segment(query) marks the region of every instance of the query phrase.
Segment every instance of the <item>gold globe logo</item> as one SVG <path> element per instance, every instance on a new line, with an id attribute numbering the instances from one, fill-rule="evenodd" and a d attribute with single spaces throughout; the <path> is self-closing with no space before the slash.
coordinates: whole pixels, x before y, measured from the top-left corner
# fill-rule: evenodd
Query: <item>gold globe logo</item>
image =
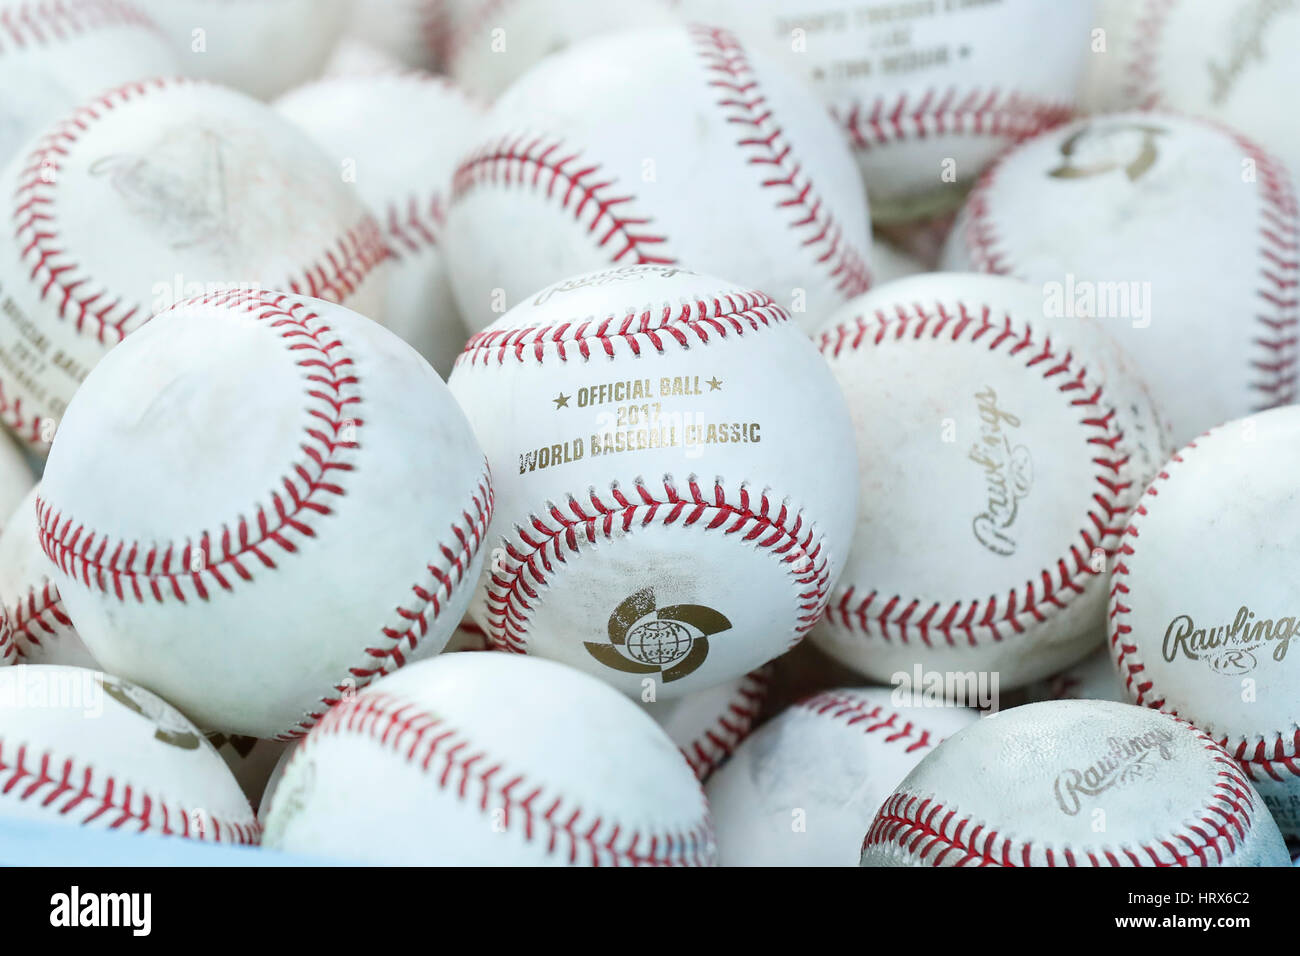
<path id="1" fill-rule="evenodd" d="M 718 611 L 701 605 L 683 604 L 658 608 L 653 588 L 644 588 L 629 596 L 616 607 L 608 622 L 609 643 L 585 642 L 585 646 L 591 655 L 607 667 L 633 674 L 659 674 L 665 682 L 677 680 L 695 671 L 708 656 L 710 635 L 731 629 L 730 621 Z"/>

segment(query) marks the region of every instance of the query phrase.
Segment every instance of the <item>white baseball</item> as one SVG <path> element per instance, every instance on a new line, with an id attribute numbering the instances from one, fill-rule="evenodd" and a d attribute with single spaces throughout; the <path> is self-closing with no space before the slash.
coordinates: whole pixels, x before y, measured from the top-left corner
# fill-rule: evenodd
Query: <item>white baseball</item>
<path id="1" fill-rule="evenodd" d="M 319 148 L 269 107 L 217 85 L 174 80 L 153 80 L 120 88 L 82 106 L 47 132 L 28 155 L 16 157 L 0 177 L 0 189 L 9 200 L 13 226 L 0 231 L 0 417 L 22 439 L 44 451 L 74 392 L 101 356 L 155 313 L 189 297 L 229 290 L 281 289 L 345 303 L 367 315 L 382 317 L 386 247 L 377 223 Z"/>
<path id="2" fill-rule="evenodd" d="M 128 681 L 76 667 L 21 665 L 0 670 L 0 816 L 44 822 L 58 822 L 133 833 L 150 833 L 224 843 L 258 843 L 261 829 L 237 782 L 209 742 L 189 720 L 163 700 Z"/>
<path id="3" fill-rule="evenodd" d="M 1093 0 L 998 0 L 994 2 L 907 3 L 885 0 L 682 0 L 683 10 L 690 16 L 729 27 L 779 56 L 789 70 L 807 80 L 830 110 L 858 160 L 877 222 L 913 219 L 955 207 L 986 165 L 1012 143 L 1070 117 L 1079 98 L 1094 22 Z"/>
<path id="4" fill-rule="evenodd" d="M 388 865 L 709 865 L 716 861 L 716 849 L 706 804 L 698 782 L 667 735 L 633 703 L 594 680 L 567 667 L 495 653 L 446 655 L 413 665 L 335 707 L 291 753 L 265 819 L 267 847 Z"/>
<path id="5" fill-rule="evenodd" d="M 1210 123 L 1163 113 L 1134 112 L 1089 118 L 1043 135 L 1015 149 L 990 168 L 970 198 L 950 236 L 944 267 L 1013 275 L 1039 285 L 1058 316 L 1092 315 L 1104 321 L 1139 365 L 1170 425 L 1172 442 L 1183 443 L 1204 429 L 1255 410 L 1296 400 L 1296 326 L 1300 318 L 1300 300 L 1294 292 L 1300 279 L 1300 219 L 1288 171 L 1250 141 Z"/>
<path id="6" fill-rule="evenodd" d="M 57 3 L 26 0 L 0 0 L 0 87 L 6 94 L 0 97 L 0 167 L 48 125 L 87 98 L 128 81 L 179 72 L 178 61 L 163 34 L 138 5 L 128 0 L 63 0 Z"/>
<path id="7" fill-rule="evenodd" d="M 470 340 L 449 381 L 488 455 L 497 496 L 489 559 L 472 613 L 501 649 L 551 658 L 596 674 L 638 699 L 649 684 L 663 700 L 738 678 L 796 644 L 819 617 L 846 552 L 856 509 L 856 472 L 848 413 L 823 360 L 789 316 L 761 292 L 671 266 L 630 266 L 577 276 L 546 287 Z"/>
<path id="8" fill-rule="evenodd" d="M 520 79 L 489 109 L 476 141 L 455 174 L 448 224 L 447 260 L 458 302 L 471 330 L 486 327 L 502 299 L 512 305 L 564 276 L 612 265 L 677 264 L 728 278 L 766 292 L 810 330 L 840 304 L 870 286 L 868 202 L 847 147 L 816 98 L 769 60 L 752 53 L 725 31 L 695 27 L 622 34 L 590 41 L 545 61 Z"/>
<path id="9" fill-rule="evenodd" d="M 829 320 L 816 339 L 849 405 L 856 431 L 861 505 L 851 553 L 813 640 L 833 657 L 882 683 L 921 670 L 997 672 L 1002 689 L 1013 688 L 1066 667 L 1100 644 L 1105 625 L 1106 561 L 1120 539 L 1127 513 L 1166 454 L 1155 408 L 1127 359 L 1101 327 L 1087 320 L 1046 318 L 1040 291 L 1010 278 L 931 273 L 873 289 Z"/>
<path id="10" fill-rule="evenodd" d="M 382 226 L 391 256 L 385 311 L 378 319 L 419 351 L 441 375 L 446 376 L 469 335 L 456 308 L 441 249 L 448 196 L 455 164 L 481 116 L 481 107 L 444 79 L 415 71 L 326 79 L 295 89 L 274 103 L 279 112 L 314 138 L 326 151 L 342 175 L 355 182 L 360 195 Z"/>
<path id="11" fill-rule="evenodd" d="M 878 809 L 911 768 L 945 738 L 978 718 L 978 712 L 964 707 L 895 705 L 892 690 L 881 688 L 849 688 L 824 691 L 796 703 L 758 729 L 714 775 L 706 787 L 717 836 L 721 866 L 858 866 L 862 840 Z"/>
<path id="12" fill-rule="evenodd" d="M 205 729 L 267 738 L 304 732 L 334 701 L 408 661 L 439 651 L 462 616 L 482 561 L 479 544 L 491 513 L 491 494 L 482 454 L 452 397 L 427 363 L 386 329 L 340 306 L 281 293 L 199 299 L 159 315 L 106 356 L 73 400 L 50 455 L 37 504 L 41 546 L 56 566 L 51 576 L 80 635 L 104 667 L 165 695 Z"/>
<path id="13" fill-rule="evenodd" d="M 31 664 L 63 665 L 99 669 L 99 665 L 78 634 L 64 606 L 57 585 L 50 579 L 53 569 L 41 548 L 37 532 L 36 508 L 40 485 L 31 489 L 0 534 L 0 592 L 19 660 Z"/>
<path id="14" fill-rule="evenodd" d="M 1288 164 L 1293 176 L 1300 176 L 1300 127 L 1293 120 L 1293 92 L 1300 87 L 1300 6 L 1289 0 L 1101 0 L 1099 23 L 1106 33 L 1106 49 L 1090 58 L 1085 97 L 1086 105 L 1098 112 L 1157 107 L 1221 121 L 1262 144 Z"/>
<path id="15" fill-rule="evenodd" d="M 673 699 L 642 703 L 646 710 L 665 731 L 679 749 L 698 779 L 703 782 L 730 759 L 738 746 L 747 738 L 759 720 L 764 702 L 770 689 L 771 670 L 769 666 L 716 686 Z"/>
<path id="16" fill-rule="evenodd" d="M 866 835 L 860 860 L 863 866 L 951 867 L 956 866 L 1278 866 L 1289 862 L 1285 841 L 1249 781 L 1221 748 L 1195 728 L 1168 715 L 1109 701 L 1052 701 L 1020 706 L 983 719 L 948 739 L 920 762 L 885 802 Z"/>
<path id="17" fill-rule="evenodd" d="M 1161 470 L 1134 511 L 1111 577 L 1111 651 L 1131 701 L 1179 715 L 1209 734 L 1237 760 L 1263 796 L 1283 832 L 1300 837 L 1300 671 L 1300 651 L 1290 652 L 1300 610 L 1300 591 L 1292 569 L 1297 547 L 1291 532 L 1300 510 L 1287 470 L 1292 459 L 1300 460 L 1300 409 L 1291 406 L 1228 423 L 1184 448 Z"/>
<path id="18" fill-rule="evenodd" d="M 564 50 L 578 42 L 633 29 L 642 30 L 670 26 L 678 22 L 675 13 L 678 0 L 619 0 L 613 4 L 604 0 L 445 0 L 444 21 L 447 25 L 442 54 L 446 71 L 473 93 L 492 100 L 542 58 Z"/>
<path id="19" fill-rule="evenodd" d="M 266 101 L 319 74 L 346 22 L 351 6 L 349 0 L 135 0 L 155 20 L 175 50 L 185 75 L 213 81 Z"/>

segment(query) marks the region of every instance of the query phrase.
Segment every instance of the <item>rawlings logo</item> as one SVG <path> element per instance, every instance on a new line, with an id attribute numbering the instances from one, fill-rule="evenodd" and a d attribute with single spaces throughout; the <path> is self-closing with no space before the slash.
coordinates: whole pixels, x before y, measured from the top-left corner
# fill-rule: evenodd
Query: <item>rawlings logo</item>
<path id="1" fill-rule="evenodd" d="M 1168 133 L 1164 128 L 1129 122 L 1103 125 L 1088 125 L 1072 134 L 1062 142 L 1059 150 L 1063 160 L 1062 164 L 1047 174 L 1057 179 L 1075 179 L 1088 178 L 1123 169 L 1130 181 L 1135 181 L 1152 168 L 1158 158 L 1156 137 Z M 1134 133 L 1140 136 L 1132 156 L 1126 158 L 1120 146 L 1126 146 L 1120 137 Z M 1091 155 L 1092 162 L 1083 161 Z"/>
<path id="2" fill-rule="evenodd" d="M 1174 739 L 1174 733 L 1158 728 L 1138 737 L 1124 738 L 1112 737 L 1108 739 L 1109 748 L 1096 762 L 1082 769 L 1070 768 L 1059 774 L 1054 785 L 1056 801 L 1063 813 L 1072 816 L 1078 813 L 1085 797 L 1094 797 L 1112 788 L 1127 786 L 1136 781 L 1154 776 L 1158 767 L 1152 755 L 1167 761 L 1173 758 L 1169 745 Z"/>
<path id="3" fill-rule="evenodd" d="M 1022 423 L 1018 417 L 999 407 L 997 394 L 991 386 L 976 393 L 982 435 L 969 451 L 969 458 L 983 469 L 987 495 L 987 507 L 972 520 L 972 527 L 976 538 L 985 548 L 998 555 L 1012 555 L 1017 545 L 1009 532 L 1017 517 L 1020 501 L 1028 495 L 1032 487 L 1033 475 L 1032 460 L 1028 449 L 1022 445 L 1013 445 L 1007 429 L 1018 429 Z"/>
<path id="4" fill-rule="evenodd" d="M 1283 661 L 1289 649 L 1289 644 L 1297 630 L 1297 617 L 1289 616 L 1272 619 L 1256 619 L 1255 614 L 1243 605 L 1239 609 L 1232 623 L 1206 629 L 1196 627 L 1190 615 L 1179 615 L 1170 622 L 1164 636 L 1162 651 L 1165 660 L 1172 663 L 1180 654 L 1187 659 L 1204 661 L 1214 672 L 1232 676 L 1244 674 L 1254 670 L 1258 663 L 1254 653 L 1268 643 L 1273 642 L 1272 657 L 1277 663 Z"/>
<path id="5" fill-rule="evenodd" d="M 646 588 L 636 592 L 617 606 L 608 621 L 609 643 L 583 642 L 590 654 L 607 667 L 633 674 L 660 674 L 665 682 L 677 680 L 695 671 L 708 656 L 708 636 L 730 629 L 730 621 L 718 611 L 699 605 L 676 605 L 657 609 L 653 588 Z"/>

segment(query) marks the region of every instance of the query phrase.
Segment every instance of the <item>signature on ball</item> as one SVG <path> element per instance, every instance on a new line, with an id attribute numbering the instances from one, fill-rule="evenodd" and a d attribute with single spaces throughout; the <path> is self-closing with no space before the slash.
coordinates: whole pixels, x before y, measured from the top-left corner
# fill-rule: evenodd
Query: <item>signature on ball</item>
<path id="1" fill-rule="evenodd" d="M 1258 663 L 1255 653 L 1269 643 L 1273 643 L 1272 658 L 1278 662 L 1283 661 L 1297 630 L 1297 618 L 1291 615 L 1277 618 L 1259 618 L 1244 604 L 1238 610 L 1231 624 L 1198 628 L 1190 615 L 1182 614 L 1174 618 L 1167 627 L 1163 640 L 1162 651 L 1165 660 L 1172 663 L 1180 654 L 1187 659 L 1203 661 L 1215 672 L 1232 676 L 1244 674 L 1254 670 Z"/>
<path id="2" fill-rule="evenodd" d="M 969 458 L 983 469 L 987 498 L 986 508 L 973 519 L 972 526 L 976 539 L 991 552 L 1005 556 L 1015 553 L 1016 543 L 1010 532 L 1018 514 L 1020 503 L 1031 491 L 1033 480 L 1032 459 L 1026 446 L 1013 444 L 1009 430 L 1022 426 L 1019 417 L 999 407 L 996 391 L 989 385 L 975 394 L 981 423 L 981 435 L 969 450 Z"/>
<path id="3" fill-rule="evenodd" d="M 1069 768 L 1061 772 L 1055 780 L 1054 789 L 1058 806 L 1066 815 L 1077 815 L 1086 797 L 1094 797 L 1113 788 L 1121 788 L 1138 780 L 1153 777 L 1158 768 L 1154 756 L 1167 761 L 1173 758 L 1169 745 L 1174 739 L 1174 733 L 1159 728 L 1138 736 L 1126 738 L 1111 737 L 1107 740 L 1108 748 L 1094 763 L 1082 769 Z"/>

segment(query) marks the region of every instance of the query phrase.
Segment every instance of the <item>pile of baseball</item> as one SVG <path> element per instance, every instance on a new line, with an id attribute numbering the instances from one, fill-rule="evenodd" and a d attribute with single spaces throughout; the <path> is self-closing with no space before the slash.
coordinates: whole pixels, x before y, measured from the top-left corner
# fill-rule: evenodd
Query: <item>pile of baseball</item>
<path id="1" fill-rule="evenodd" d="M 260 846 L 246 860 L 496 865 L 1288 866 L 1287 837 L 1300 838 L 1300 223 L 1294 183 L 1300 171 L 1300 4 L 1229 0 L 0 0 L 0 516 L 0 819 Z"/>

